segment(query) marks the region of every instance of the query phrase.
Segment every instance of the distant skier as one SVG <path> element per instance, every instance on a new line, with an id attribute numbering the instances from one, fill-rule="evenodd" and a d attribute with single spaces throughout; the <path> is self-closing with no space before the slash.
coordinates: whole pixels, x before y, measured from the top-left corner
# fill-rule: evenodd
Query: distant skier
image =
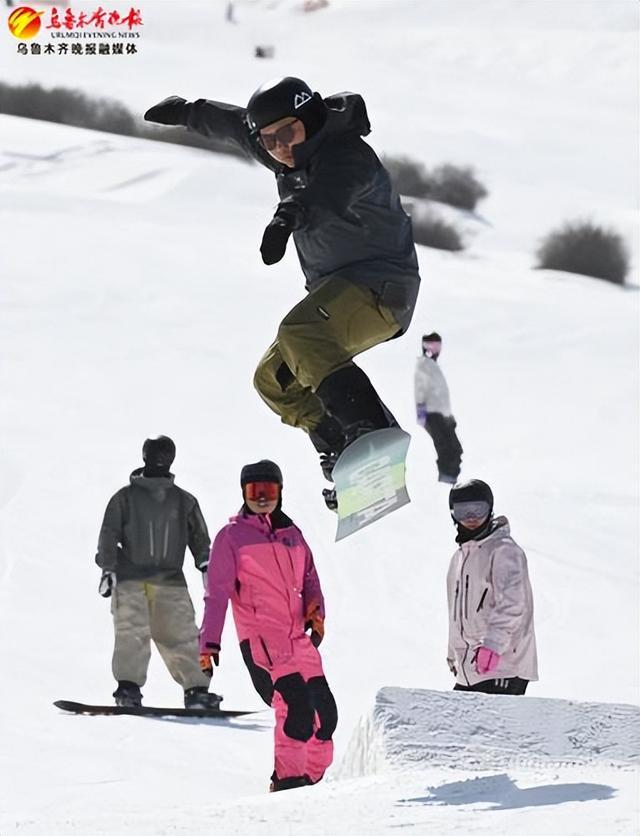
<path id="1" fill-rule="evenodd" d="M 460 473 L 461 456 L 464 451 L 456 434 L 456 422 L 451 412 L 451 406 L 448 386 L 442 370 L 437 361 L 441 350 L 442 339 L 438 333 L 434 332 L 422 337 L 422 356 L 417 359 L 414 378 L 414 385 L 417 422 L 426 429 L 433 441 L 436 451 L 439 482 L 455 483 Z"/>
<path id="2" fill-rule="evenodd" d="M 210 675 L 219 661 L 221 638 L 228 602 L 230 598 L 242 655 L 256 689 L 263 700 L 276 711 L 275 764 L 270 790 L 277 791 L 318 783 L 333 759 L 332 736 L 337 724 L 336 705 L 323 671 L 321 658 L 317 649 L 324 635 L 324 601 L 312 554 L 299 529 L 282 511 L 282 474 L 275 462 L 263 460 L 242 468 L 240 481 L 244 501 L 240 511 L 216 536 L 212 548 L 205 595 L 205 608 L 200 640 L 202 666 Z"/>
<path id="3" fill-rule="evenodd" d="M 450 669 L 456 678 L 455 690 L 500 694 L 523 695 L 529 682 L 538 679 L 536 646 L 533 618 L 533 601 L 525 554 L 511 537 L 508 521 L 504 516 L 493 517 L 493 492 L 485 482 L 475 479 L 453 487 L 448 498 L 451 515 L 458 532 L 456 540 L 460 546 L 451 559 L 447 580 L 449 619 L 449 642 L 447 660 Z"/>
<path id="4" fill-rule="evenodd" d="M 239 147 L 275 174 L 280 201 L 274 216 L 266 227 L 260 248 L 264 264 L 273 265 L 283 258 L 289 237 L 293 237 L 309 294 L 288 313 L 279 326 L 276 339 L 260 361 L 253 382 L 261 397 L 283 422 L 306 430 L 320 455 L 323 474 L 330 480 L 334 462 L 343 448 L 362 433 L 396 424 L 365 373 L 351 361 L 355 355 L 406 332 L 413 313 L 420 281 L 410 219 L 403 210 L 386 171 L 371 147 L 360 138 L 371 132 L 364 100 L 357 93 L 340 93 L 324 99 L 299 78 L 287 77 L 265 84 L 253 93 L 246 108 L 203 99 L 190 103 L 174 95 L 145 112 L 145 120 L 181 126 Z"/>
<path id="5" fill-rule="evenodd" d="M 142 454 L 145 465 L 132 472 L 129 485 L 119 490 L 108 503 L 100 533 L 96 562 L 103 570 L 98 592 L 104 597 L 110 597 L 115 633 L 112 667 L 118 686 L 113 695 L 117 705 L 130 707 L 142 705 L 141 688 L 146 681 L 151 649 L 150 640 L 154 641 L 171 675 L 184 689 L 185 708 L 218 708 L 221 697 L 208 691 L 209 680 L 199 666 L 198 634 L 194 611 L 182 569 L 187 544 L 194 556 L 196 568 L 205 574 L 209 557 L 210 537 L 196 498 L 174 484 L 174 475 L 169 471 L 175 456 L 175 445 L 169 437 L 161 436 L 144 442 Z"/>

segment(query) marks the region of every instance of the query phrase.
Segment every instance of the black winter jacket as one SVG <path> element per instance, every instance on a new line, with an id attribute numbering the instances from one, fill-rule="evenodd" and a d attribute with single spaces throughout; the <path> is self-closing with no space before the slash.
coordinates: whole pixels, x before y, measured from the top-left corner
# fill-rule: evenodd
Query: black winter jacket
<path id="1" fill-rule="evenodd" d="M 209 559 L 210 539 L 205 521 L 195 497 L 174 484 L 174 476 L 162 477 L 144 477 L 141 468 L 131 473 L 129 485 L 120 489 L 108 503 L 99 537 L 98 550 L 95 561 L 104 570 L 115 571 L 118 580 L 147 580 L 157 583 L 186 584 L 182 570 L 187 545 L 194 556 L 196 568 L 204 571 Z"/>
<path id="2" fill-rule="evenodd" d="M 307 141 L 294 148 L 295 168 L 291 169 L 277 162 L 264 150 L 247 126 L 245 108 L 203 99 L 187 105 L 186 125 L 189 129 L 239 147 L 275 173 L 280 200 L 278 211 L 292 221 L 294 240 L 309 291 L 326 278 L 336 276 L 370 288 L 393 312 L 404 333 L 409 325 L 417 297 L 420 280 L 410 218 L 404 212 L 387 172 L 373 150 L 361 137 L 371 133 L 364 100 L 358 94 L 342 93 L 326 98 L 327 118 L 323 127 Z"/>

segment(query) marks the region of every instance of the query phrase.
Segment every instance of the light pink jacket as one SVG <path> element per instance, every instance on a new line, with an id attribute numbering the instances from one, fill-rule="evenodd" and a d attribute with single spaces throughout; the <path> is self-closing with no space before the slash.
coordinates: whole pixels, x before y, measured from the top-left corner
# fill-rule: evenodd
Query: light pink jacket
<path id="1" fill-rule="evenodd" d="M 207 574 L 204 617 L 200 635 L 200 649 L 205 652 L 207 643 L 220 644 L 227 606 L 230 599 L 239 642 L 249 639 L 254 662 L 260 666 L 271 669 L 291 659 L 293 652 L 293 640 L 304 637 L 305 614 L 312 603 L 318 604 L 324 617 L 324 601 L 312 554 L 299 529 L 294 524 L 273 530 L 266 515 L 239 515 L 220 530 L 213 543 Z"/>
<path id="2" fill-rule="evenodd" d="M 478 541 L 473 540 L 461 544 L 452 558 L 447 579 L 449 618 L 449 636 L 448 655 L 457 669 L 457 682 L 462 685 L 472 685 L 487 679 L 519 677 L 530 681 L 538 679 L 536 642 L 534 633 L 532 592 L 529 580 L 525 553 L 512 538 L 506 517 L 497 517 L 492 532 L 486 537 Z M 501 655 L 498 667 L 490 674 L 480 675 L 476 673 L 474 661 L 475 650 L 482 645 Z"/>

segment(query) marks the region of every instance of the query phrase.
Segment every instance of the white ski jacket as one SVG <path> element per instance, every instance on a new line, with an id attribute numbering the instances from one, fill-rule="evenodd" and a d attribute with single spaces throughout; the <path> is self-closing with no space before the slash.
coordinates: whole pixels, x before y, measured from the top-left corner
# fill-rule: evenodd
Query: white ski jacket
<path id="1" fill-rule="evenodd" d="M 439 413 L 446 417 L 452 416 L 449 390 L 444 374 L 436 361 L 426 356 L 417 357 L 414 379 L 415 404 L 426 404 L 428 413 Z"/>
<path id="2" fill-rule="evenodd" d="M 496 517 L 490 534 L 481 540 L 474 540 L 461 544 L 452 558 L 447 578 L 449 621 L 448 659 L 452 660 L 457 670 L 456 681 L 466 687 L 487 679 L 519 677 L 531 681 L 538 680 L 536 643 L 533 620 L 533 601 L 525 554 L 512 538 L 506 517 Z M 476 649 L 482 645 L 501 655 L 498 667 L 490 674 L 479 675 L 475 669 L 474 657 Z"/>

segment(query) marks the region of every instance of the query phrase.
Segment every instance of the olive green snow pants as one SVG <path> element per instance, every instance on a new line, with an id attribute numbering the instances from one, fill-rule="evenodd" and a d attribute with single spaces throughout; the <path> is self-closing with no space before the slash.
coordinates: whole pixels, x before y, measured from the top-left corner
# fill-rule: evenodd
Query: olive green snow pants
<path id="1" fill-rule="evenodd" d="M 115 642 L 112 664 L 113 675 L 117 681 L 130 681 L 142 686 L 146 680 L 151 651 L 150 643 L 152 638 L 171 675 L 183 688 L 202 687 L 208 688 L 209 678 L 200 670 L 199 661 L 198 630 L 196 626 L 194 609 L 186 586 L 180 585 L 155 584 L 136 580 L 125 580 L 117 583 L 111 598 L 111 610 L 114 622 Z"/>
<path id="2" fill-rule="evenodd" d="M 260 361 L 254 376 L 254 385 L 260 396 L 284 423 L 313 431 L 324 415 L 324 407 L 314 392 L 326 377 L 351 361 L 354 356 L 396 335 L 401 328 L 390 310 L 378 302 L 370 289 L 339 278 L 330 278 L 313 290 L 285 316 L 278 329 L 277 337 Z"/>

